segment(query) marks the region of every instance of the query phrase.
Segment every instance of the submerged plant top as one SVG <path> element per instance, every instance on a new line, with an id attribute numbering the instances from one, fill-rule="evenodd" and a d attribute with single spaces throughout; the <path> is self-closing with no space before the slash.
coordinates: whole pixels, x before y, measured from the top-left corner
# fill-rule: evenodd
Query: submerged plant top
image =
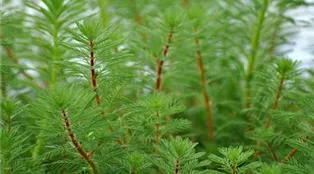
<path id="1" fill-rule="evenodd" d="M 287 0 L 223 0 L 81 0 L 30 0 L 16 1 L 4 0 L 0 13 L 1 21 L 0 41 L 1 39 L 1 173 L 10 174 L 154 174 L 311 174 L 314 167 L 314 131 L 314 73 L 312 69 L 301 68 L 299 63 L 290 59 L 284 46 L 291 45 L 290 38 L 297 34 L 300 27 L 311 24 L 292 19 L 285 14 L 289 11 L 304 6 L 314 5 L 304 0 L 293 1 Z"/>

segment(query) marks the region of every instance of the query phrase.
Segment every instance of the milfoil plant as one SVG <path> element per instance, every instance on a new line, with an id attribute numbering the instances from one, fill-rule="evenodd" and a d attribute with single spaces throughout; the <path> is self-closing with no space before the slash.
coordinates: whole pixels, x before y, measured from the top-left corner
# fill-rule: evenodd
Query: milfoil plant
<path id="1" fill-rule="evenodd" d="M 314 166 L 313 134 L 314 108 L 314 74 L 312 69 L 303 68 L 300 62 L 291 60 L 287 55 L 287 45 L 293 45 L 290 40 L 304 24 L 285 15 L 288 11 L 300 7 L 314 5 L 304 0 L 293 1 L 287 0 L 247 0 L 204 1 L 180 0 L 165 1 L 159 0 L 37 0 L 14 1 L 4 0 L 0 12 L 1 26 L 1 174 L 39 173 L 62 174 L 74 173 L 83 174 L 158 174 L 252 174 L 311 173 Z"/>

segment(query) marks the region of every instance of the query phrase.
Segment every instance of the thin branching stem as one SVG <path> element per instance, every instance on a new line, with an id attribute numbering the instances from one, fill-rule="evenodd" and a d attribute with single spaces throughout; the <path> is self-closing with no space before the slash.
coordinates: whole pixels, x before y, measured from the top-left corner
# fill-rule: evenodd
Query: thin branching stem
<path id="1" fill-rule="evenodd" d="M 5 51 L 7 55 L 14 63 L 18 65 L 20 64 L 16 58 L 15 60 L 12 49 L 8 48 L 10 47 L 5 47 Z M 21 72 L 23 76 L 30 80 L 33 80 L 33 77 L 26 72 L 22 70 Z"/>
<path id="2" fill-rule="evenodd" d="M 101 104 L 100 97 L 98 94 L 97 89 L 97 82 L 96 78 L 95 63 L 96 63 L 94 51 L 94 43 L 93 41 L 89 41 L 90 51 L 90 65 L 91 71 L 92 87 L 93 89 L 96 94 L 96 97 L 95 95 L 97 105 L 100 105 Z"/>
<path id="3" fill-rule="evenodd" d="M 262 27 L 264 22 L 265 16 L 268 6 L 268 0 L 263 0 L 263 6 L 258 18 L 257 25 L 254 33 L 253 34 L 252 40 L 251 43 L 251 50 L 250 54 L 249 59 L 246 76 L 245 97 L 245 107 L 250 109 L 251 105 L 251 81 L 253 77 L 253 72 L 256 59 L 257 51 L 259 46 L 261 33 Z"/>
<path id="4" fill-rule="evenodd" d="M 295 148 L 293 148 L 284 159 L 282 162 L 285 163 L 291 159 L 297 152 L 298 150 Z"/>
<path id="5" fill-rule="evenodd" d="M 177 158 L 175 162 L 175 166 L 174 173 L 176 174 L 180 174 L 180 160 Z"/>
<path id="6" fill-rule="evenodd" d="M 161 88 L 162 78 L 162 70 L 164 62 L 163 60 L 157 60 L 157 77 L 155 85 L 155 90 L 156 92 L 160 92 Z M 165 57 L 169 56 L 168 55 L 169 50 L 171 42 L 172 42 L 173 34 L 173 27 L 171 27 L 170 30 L 170 32 L 167 38 L 167 42 L 162 52 L 162 56 Z M 155 124 L 155 144 L 159 144 L 160 129 L 160 125 L 159 121 L 160 115 L 159 111 L 157 111 L 156 116 L 158 119 L 158 123 Z"/>
<path id="7" fill-rule="evenodd" d="M 156 92 L 159 92 L 161 88 L 161 83 L 162 69 L 164 62 L 165 61 L 159 60 L 158 59 L 157 66 L 157 75 L 156 84 L 155 82 L 156 87 L 155 88 Z"/>
<path id="8" fill-rule="evenodd" d="M 274 159 L 278 162 L 279 162 L 279 159 L 271 144 L 269 143 L 267 143 L 268 148 L 272 155 Z"/>
<path id="9" fill-rule="evenodd" d="M 236 166 L 235 163 L 232 167 L 232 174 L 236 174 Z"/>
<path id="10" fill-rule="evenodd" d="M 286 156 L 282 162 L 285 163 L 289 161 L 298 151 L 296 148 L 293 148 Z M 300 141 L 302 142 L 308 139 L 309 137 L 309 135 L 305 135 Z"/>
<path id="11" fill-rule="evenodd" d="M 51 69 L 51 77 L 50 86 L 54 87 L 57 81 L 57 76 L 59 69 L 57 65 L 55 64 L 59 59 L 59 41 L 58 34 L 59 32 L 57 28 L 58 28 L 55 24 L 53 34 L 53 51 L 52 58 L 53 62 L 51 66 L 52 66 Z"/>
<path id="12" fill-rule="evenodd" d="M 95 57 L 94 47 L 95 45 L 93 41 L 89 41 L 90 53 L 90 63 L 91 73 L 91 77 L 93 92 L 94 90 L 96 97 L 95 95 L 96 102 L 98 106 L 101 104 L 101 99 L 98 93 L 97 82 L 97 77 L 95 69 L 96 60 Z M 116 142 L 121 145 L 124 143 L 122 141 L 118 139 Z M 114 131 L 112 127 L 110 125 L 109 129 L 112 133 Z M 106 113 L 103 111 L 101 111 L 101 114 L 103 115 Z"/>
<path id="13" fill-rule="evenodd" d="M 155 85 L 155 90 L 157 93 L 160 92 L 161 88 L 161 82 L 162 70 L 164 63 L 164 61 L 162 60 L 157 60 L 157 77 Z M 167 38 L 167 42 L 162 52 L 162 56 L 167 58 L 169 50 L 171 42 L 172 42 L 173 34 L 173 27 L 170 27 L 170 32 Z M 158 123 L 155 124 L 155 144 L 159 144 L 160 128 L 159 117 L 160 119 L 159 111 L 157 111 L 156 116 L 158 119 Z"/>
<path id="14" fill-rule="evenodd" d="M 213 139 L 214 130 L 213 126 L 212 111 L 211 101 L 207 91 L 207 87 L 205 73 L 206 73 L 205 70 L 202 55 L 200 47 L 199 41 L 196 37 L 195 42 L 195 43 L 197 47 L 197 57 L 200 74 L 201 85 L 203 89 L 204 102 L 205 104 L 207 118 L 208 124 L 208 137 L 211 142 Z"/>
<path id="15" fill-rule="evenodd" d="M 278 106 L 280 97 L 283 89 L 283 85 L 285 80 L 285 73 L 282 73 L 280 79 L 276 94 L 274 102 L 272 106 L 272 110 L 276 110 Z M 279 161 L 279 159 L 275 151 L 270 143 L 267 143 L 269 151 L 272 153 L 273 158 L 277 161 Z M 265 125 L 266 129 L 269 129 L 271 122 L 271 115 L 272 114 L 268 113 L 268 117 Z M 262 145 L 259 139 L 258 146 L 258 150 Z M 259 151 L 257 151 L 254 157 L 256 158 L 259 153 Z"/>
<path id="16" fill-rule="evenodd" d="M 282 93 L 284 81 L 285 79 L 285 74 L 283 74 L 285 73 L 281 74 L 281 76 L 278 88 L 277 89 L 275 100 L 272 106 L 272 110 L 276 110 L 278 106 L 281 93 Z M 269 113 L 268 118 L 268 120 L 266 122 L 266 128 L 268 129 L 270 126 L 271 120 L 271 116 Z"/>
<path id="17" fill-rule="evenodd" d="M 160 117 L 159 111 L 157 111 L 156 116 L 158 120 L 158 123 L 155 124 L 155 144 L 157 144 L 157 146 L 160 142 L 159 138 L 160 134 L 160 125 L 159 121 Z"/>
<path id="18" fill-rule="evenodd" d="M 98 174 L 95 163 L 94 162 L 90 157 L 92 156 L 85 152 L 81 144 L 77 141 L 75 136 L 73 132 L 72 131 L 70 122 L 68 118 L 67 112 L 63 109 L 61 112 L 64 123 L 65 128 L 71 142 L 76 150 L 90 166 L 94 174 Z"/>
<path id="19" fill-rule="evenodd" d="M 157 77 L 156 81 L 155 85 L 156 84 L 155 88 L 156 92 L 159 92 L 161 88 L 162 76 L 161 78 L 162 74 L 162 70 L 164 62 L 163 60 L 157 60 Z M 168 55 L 169 50 L 171 42 L 172 42 L 173 34 L 173 29 L 171 26 L 170 31 L 170 32 L 167 39 L 167 42 L 163 50 L 162 55 L 163 57 L 167 57 Z"/>
<path id="20" fill-rule="evenodd" d="M 285 79 L 285 73 L 282 73 L 281 76 L 279 84 L 276 95 L 275 100 L 272 106 L 272 110 L 276 110 L 278 106 L 281 93 L 282 93 L 284 81 Z M 269 143 L 267 143 L 269 151 L 272 153 L 273 158 L 277 161 L 279 161 L 279 159 L 274 149 L 273 149 L 271 144 Z M 271 121 L 271 116 L 272 115 L 268 114 L 268 120 L 266 122 L 266 129 L 269 129 Z"/>

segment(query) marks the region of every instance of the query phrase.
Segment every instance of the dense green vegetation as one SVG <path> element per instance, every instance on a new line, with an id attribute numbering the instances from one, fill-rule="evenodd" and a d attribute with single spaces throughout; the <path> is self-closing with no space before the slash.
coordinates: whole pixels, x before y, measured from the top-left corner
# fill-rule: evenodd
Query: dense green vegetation
<path id="1" fill-rule="evenodd" d="M 299 7 L 313 5 L 301 0 L 92 0 L 26 0 L 14 5 L 10 0 L 3 0 L 1 15 L 1 174 L 39 173 L 58 174 L 88 173 L 99 174 L 145 174 L 149 173 L 176 174 L 282 174 L 313 174 L 314 162 L 314 70 L 301 68 L 299 63 L 287 57 L 288 50 L 286 45 L 293 45 L 288 40 L 296 34 L 303 23 L 286 16 L 286 12 Z"/>

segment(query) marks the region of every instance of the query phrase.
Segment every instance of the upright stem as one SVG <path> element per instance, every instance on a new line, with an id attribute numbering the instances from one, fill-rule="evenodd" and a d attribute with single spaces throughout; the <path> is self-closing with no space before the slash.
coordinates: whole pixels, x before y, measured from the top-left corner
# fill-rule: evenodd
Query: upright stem
<path id="1" fill-rule="evenodd" d="M 232 174 L 236 174 L 236 166 L 235 163 L 232 167 Z"/>
<path id="2" fill-rule="evenodd" d="M 275 101 L 272 106 L 272 110 L 276 110 L 279 102 L 281 92 L 282 92 L 284 80 L 285 80 L 285 74 L 283 74 L 285 73 L 281 74 L 281 76 L 279 84 L 276 95 L 275 100 Z M 266 128 L 268 129 L 270 126 L 271 121 L 271 117 L 269 113 L 268 118 L 268 119 L 266 123 Z"/>
<path id="3" fill-rule="evenodd" d="M 161 83 L 162 69 L 164 61 L 160 60 L 158 60 L 157 69 L 157 77 L 155 85 L 156 85 L 155 88 L 156 92 L 159 92 L 161 88 Z"/>
<path id="4" fill-rule="evenodd" d="M 95 95 L 96 102 L 98 106 L 101 104 L 101 99 L 98 93 L 97 82 L 95 67 L 96 62 L 94 48 L 95 45 L 93 41 L 89 41 L 90 53 L 90 64 L 91 72 L 92 86 L 94 93 L 95 91 L 96 97 Z M 119 139 L 115 141 L 122 146 L 123 142 Z M 110 126 L 109 125 L 109 129 L 112 133 L 114 131 L 112 127 Z M 101 114 L 104 115 L 104 111 L 101 111 Z"/>
<path id="5" fill-rule="evenodd" d="M 177 157 L 175 164 L 174 174 L 180 174 L 180 162 L 178 158 Z"/>
<path id="6" fill-rule="evenodd" d="M 56 83 L 57 80 L 58 68 L 55 63 L 59 60 L 59 50 L 58 46 L 59 48 L 58 32 L 59 32 L 56 28 L 58 26 L 55 26 L 55 31 L 54 29 L 53 36 L 53 53 L 52 57 L 53 61 L 51 69 L 51 77 L 50 86 L 54 87 Z"/>
<path id="7" fill-rule="evenodd" d="M 284 81 L 285 79 L 285 73 L 282 73 L 281 76 L 279 84 L 277 90 L 275 100 L 272 106 L 272 110 L 276 110 L 278 106 L 281 93 L 282 93 Z M 269 151 L 272 153 L 273 157 L 276 161 L 279 161 L 279 159 L 276 153 L 272 147 L 273 146 L 269 143 L 267 143 Z M 265 125 L 266 129 L 269 129 L 271 121 L 271 115 L 272 114 L 268 113 L 268 118 Z M 258 143 L 258 147 L 262 146 L 261 145 L 261 141 L 259 139 Z M 255 153 L 255 157 L 257 157 L 257 153 L 258 155 L 260 151 L 258 151 Z"/>
<path id="8" fill-rule="evenodd" d="M 93 41 L 89 41 L 90 51 L 90 61 L 91 73 L 92 83 L 92 87 L 93 89 L 96 94 L 96 101 L 97 105 L 100 105 L 100 96 L 98 95 L 97 88 L 96 74 L 95 69 L 95 62 L 94 49 L 94 45 Z"/>
<path id="9" fill-rule="evenodd" d="M 274 159 L 278 162 L 279 162 L 279 159 L 276 153 L 272 147 L 272 145 L 268 143 L 267 146 L 268 144 L 268 148 L 269 150 L 272 154 Z"/>
<path id="10" fill-rule="evenodd" d="M 250 55 L 247 69 L 246 84 L 246 90 L 245 103 L 245 107 L 248 108 L 251 106 L 251 81 L 253 77 L 253 73 L 254 65 L 256 59 L 256 55 L 260 40 L 260 37 L 263 23 L 264 23 L 265 16 L 268 6 L 268 0 L 263 0 L 263 7 L 259 15 L 257 26 L 252 38 L 251 45 L 251 51 Z"/>
<path id="11" fill-rule="evenodd" d="M 68 120 L 68 116 L 65 110 L 63 110 L 61 111 L 65 127 L 66 130 L 68 134 L 70 140 L 76 150 L 90 166 L 94 174 L 96 174 L 98 173 L 96 167 L 96 166 L 93 160 L 91 159 L 89 154 L 85 152 L 83 148 L 80 143 L 76 140 L 74 133 L 72 131 L 70 121 Z"/>
<path id="12" fill-rule="evenodd" d="M 158 123 L 155 124 L 155 144 L 159 145 L 158 144 L 160 143 L 159 139 L 160 133 L 160 126 L 159 122 L 160 116 L 159 111 L 157 111 L 156 116 L 158 120 Z"/>
<path id="13" fill-rule="evenodd" d="M 155 84 L 155 90 L 157 93 L 160 92 L 161 88 L 162 78 L 161 79 L 162 74 L 162 70 L 164 62 L 163 60 L 157 60 L 157 78 Z M 170 32 L 167 38 L 167 42 L 162 52 L 162 56 L 167 58 L 169 50 L 171 42 L 172 42 L 173 34 L 173 27 L 171 27 L 170 30 Z M 155 124 L 155 143 L 158 144 L 159 144 L 159 138 L 160 132 L 159 128 L 160 126 L 159 122 Z M 160 114 L 159 116 L 159 111 L 157 111 L 156 115 L 159 121 Z"/>
<path id="14" fill-rule="evenodd" d="M 200 77 L 201 83 L 203 90 L 204 101 L 205 105 L 207 118 L 208 124 L 208 137 L 211 142 L 213 139 L 213 134 L 214 132 L 212 114 L 212 108 L 209 96 L 207 91 L 207 87 L 205 74 L 205 70 L 202 56 L 199 43 L 199 41 L 196 37 L 195 42 L 195 43 L 197 47 L 197 56 L 200 73 Z"/>

